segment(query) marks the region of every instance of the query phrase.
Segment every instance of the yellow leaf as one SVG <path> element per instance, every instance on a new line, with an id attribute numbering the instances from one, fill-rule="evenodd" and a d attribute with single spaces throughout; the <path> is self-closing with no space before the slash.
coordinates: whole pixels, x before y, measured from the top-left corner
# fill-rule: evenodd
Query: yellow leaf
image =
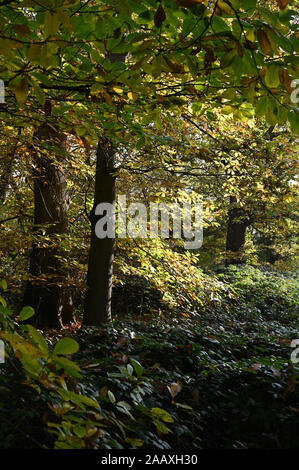
<path id="1" fill-rule="evenodd" d="M 134 102 L 137 98 L 138 96 L 138 94 L 134 92 L 128 92 L 128 98 L 132 101 Z"/>
<path id="2" fill-rule="evenodd" d="M 122 94 L 123 93 L 123 89 L 119 87 L 113 87 L 113 91 L 118 94 Z"/>
<path id="3" fill-rule="evenodd" d="M 253 29 L 249 29 L 246 33 L 246 37 L 249 41 L 254 42 L 255 40 L 255 30 Z"/>

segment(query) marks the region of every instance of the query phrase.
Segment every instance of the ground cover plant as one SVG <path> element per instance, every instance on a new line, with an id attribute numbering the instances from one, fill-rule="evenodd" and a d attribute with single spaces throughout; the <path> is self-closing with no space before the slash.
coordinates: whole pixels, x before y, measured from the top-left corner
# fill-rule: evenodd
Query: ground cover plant
<path id="1" fill-rule="evenodd" d="M 298 291 L 295 277 L 249 267 L 233 268 L 214 274 L 215 279 L 227 282 L 236 295 L 217 307 L 217 302 L 205 312 L 198 313 L 193 319 L 184 318 L 183 322 L 177 318 L 137 320 L 130 318 L 118 320 L 105 327 L 73 329 L 59 334 L 48 333 L 45 337 L 31 326 L 11 325 L 32 312 L 22 312 L 17 320 L 1 307 L 2 321 L 7 332 L 2 334 L 8 345 L 10 357 L 0 376 L 1 404 L 1 441 L 4 448 L 22 447 L 27 448 L 86 448 L 111 449 L 115 448 L 174 449 L 228 448 L 241 449 L 298 448 L 298 365 L 291 362 L 291 340 L 296 338 L 298 331 L 298 316 L 296 310 Z"/>

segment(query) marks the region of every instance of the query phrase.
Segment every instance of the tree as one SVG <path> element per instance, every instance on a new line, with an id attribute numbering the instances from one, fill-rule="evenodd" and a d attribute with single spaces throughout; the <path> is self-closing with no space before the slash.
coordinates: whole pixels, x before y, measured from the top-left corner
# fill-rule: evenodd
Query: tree
<path id="1" fill-rule="evenodd" d="M 86 299 L 84 316 L 83 321 L 85 325 L 99 325 L 111 321 L 111 309 L 112 281 L 114 250 L 114 237 L 98 238 L 95 229 L 97 223 L 105 214 L 97 215 L 96 210 L 97 206 L 102 203 L 115 204 L 115 180 L 114 157 L 114 150 L 109 140 L 100 139 L 98 144 L 97 151 L 97 157 L 95 187 L 94 204 L 90 215 L 91 229 L 91 241 L 89 253 Z M 115 225 L 115 219 L 112 213 L 110 217 L 114 218 Z"/>
<path id="2" fill-rule="evenodd" d="M 227 231 L 226 242 L 226 250 L 227 254 L 226 263 L 227 265 L 232 264 L 240 264 L 245 261 L 242 258 L 242 251 L 244 250 L 246 235 L 246 230 L 250 223 L 250 219 L 248 215 L 244 209 L 238 206 L 237 202 L 236 197 L 230 195 L 230 205 L 228 213 Z"/>
<path id="3" fill-rule="evenodd" d="M 33 150 L 34 168 L 33 172 L 34 184 L 34 230 L 41 233 L 39 241 L 34 243 L 30 255 L 30 266 L 29 270 L 32 278 L 28 283 L 24 297 L 24 305 L 31 305 L 35 310 L 36 314 L 34 318 L 39 327 L 45 327 L 60 328 L 63 324 L 70 323 L 73 319 L 73 305 L 71 292 L 67 284 L 68 272 L 62 260 L 63 252 L 59 245 L 61 237 L 66 236 L 68 232 L 68 214 L 69 200 L 63 166 L 63 161 L 65 149 L 65 136 L 52 125 L 46 122 L 39 127 L 35 137 L 35 146 Z"/>

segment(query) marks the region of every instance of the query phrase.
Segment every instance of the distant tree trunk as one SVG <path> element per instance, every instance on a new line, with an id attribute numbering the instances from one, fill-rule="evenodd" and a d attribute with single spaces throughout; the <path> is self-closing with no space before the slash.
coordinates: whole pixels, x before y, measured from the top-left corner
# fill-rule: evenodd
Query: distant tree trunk
<path id="1" fill-rule="evenodd" d="M 246 234 L 246 230 L 250 223 L 250 219 L 247 214 L 245 210 L 237 205 L 237 200 L 235 196 L 230 196 L 230 205 L 228 213 L 228 219 L 226 241 L 226 265 L 233 264 L 240 264 L 244 263 L 244 250 Z"/>
<path id="2" fill-rule="evenodd" d="M 68 217 L 69 200 L 63 166 L 63 160 L 62 153 L 65 147 L 65 137 L 51 126 L 45 123 L 38 130 L 35 136 L 36 143 L 33 153 L 34 168 L 33 172 L 34 182 L 34 235 L 40 237 L 33 244 L 30 256 L 30 273 L 32 278 L 28 283 L 24 297 L 23 304 L 32 306 L 35 310 L 34 323 L 41 328 L 47 327 L 60 329 L 64 324 L 73 322 L 73 307 L 71 290 L 68 284 L 68 272 L 59 258 L 65 254 L 61 248 L 61 240 L 55 238 L 68 234 Z M 54 159 L 49 156 L 50 152 L 54 153 Z M 35 147 L 40 146 L 37 152 Z"/>
<path id="3" fill-rule="evenodd" d="M 83 321 L 83 325 L 95 326 L 103 324 L 111 321 L 111 306 L 112 284 L 114 249 L 114 237 L 98 238 L 95 232 L 96 223 L 102 216 L 94 214 L 96 207 L 101 203 L 115 204 L 115 180 L 114 157 L 114 150 L 110 141 L 106 139 L 102 139 L 98 144 L 97 151 L 97 158 L 95 184 L 94 205 L 90 215 L 91 227 L 91 242 L 89 255 L 85 309 Z"/>
<path id="4" fill-rule="evenodd" d="M 15 144 L 14 144 L 13 148 L 8 150 L 8 158 L 5 159 L 4 167 L 1 174 L 0 181 L 0 206 L 4 204 L 6 200 L 9 187 L 14 164 L 16 157 L 16 152 L 19 141 L 20 129 L 19 129 Z"/>

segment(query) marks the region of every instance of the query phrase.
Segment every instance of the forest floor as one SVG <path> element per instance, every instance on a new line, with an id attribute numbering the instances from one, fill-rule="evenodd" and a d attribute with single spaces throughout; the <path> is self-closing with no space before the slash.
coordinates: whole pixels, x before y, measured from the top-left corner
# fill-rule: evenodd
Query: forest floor
<path id="1" fill-rule="evenodd" d="M 299 449 L 299 419 L 299 364 L 292 361 L 296 355 L 291 341 L 299 338 L 296 305 L 298 285 L 294 276 L 278 274 L 256 276 L 256 271 L 245 276 L 228 273 L 220 274 L 236 288 L 237 298 L 207 309 L 193 318 L 166 318 L 138 320 L 133 316 L 101 328 L 75 328 L 57 333 L 48 332 L 46 336 L 50 348 L 61 337 L 66 335 L 75 339 L 79 345 L 79 351 L 67 357 L 74 362 L 64 363 L 64 374 L 60 375 L 61 386 L 68 390 L 64 395 L 54 387 L 39 385 L 39 391 L 25 376 L 15 360 L 0 368 L 0 448 L 104 448 L 185 449 Z M 98 404 L 98 409 L 87 401 L 75 403 L 80 395 L 88 397 Z"/>

